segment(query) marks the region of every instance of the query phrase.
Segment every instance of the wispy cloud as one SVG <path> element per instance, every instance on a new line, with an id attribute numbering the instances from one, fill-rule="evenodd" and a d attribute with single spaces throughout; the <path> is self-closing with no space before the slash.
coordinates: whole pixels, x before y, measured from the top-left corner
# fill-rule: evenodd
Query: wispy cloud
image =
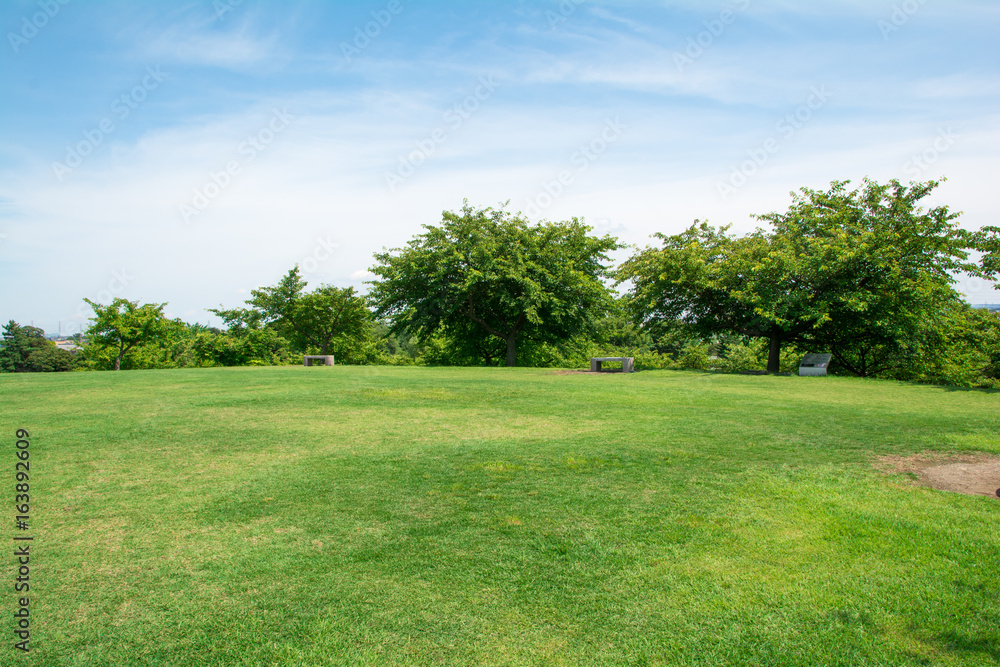
<path id="1" fill-rule="evenodd" d="M 212 31 L 199 27 L 173 27 L 151 39 L 144 47 L 146 57 L 153 62 L 175 62 L 203 66 L 210 66 L 234 69 L 245 69 L 249 67 L 257 67 L 264 63 L 271 67 L 277 67 L 287 62 L 289 56 L 281 51 L 279 36 L 275 33 L 263 36 L 254 35 L 245 22 L 239 28 L 223 31 Z"/>

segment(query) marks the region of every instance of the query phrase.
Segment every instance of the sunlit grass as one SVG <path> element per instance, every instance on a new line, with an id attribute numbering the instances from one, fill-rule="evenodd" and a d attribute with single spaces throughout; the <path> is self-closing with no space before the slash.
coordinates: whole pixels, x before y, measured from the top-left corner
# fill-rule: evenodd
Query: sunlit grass
<path id="1" fill-rule="evenodd" d="M 531 369 L 333 368 L 288 367 L 0 376 L 0 401 L 9 468 L 13 467 L 13 431 L 32 431 L 35 547 L 32 665 L 255 665 L 564 664 L 993 665 L 1000 661 L 1000 501 L 921 489 L 873 470 L 874 456 L 929 450 L 998 452 L 1000 394 L 837 378 L 753 377 L 671 372 L 566 375 Z"/>

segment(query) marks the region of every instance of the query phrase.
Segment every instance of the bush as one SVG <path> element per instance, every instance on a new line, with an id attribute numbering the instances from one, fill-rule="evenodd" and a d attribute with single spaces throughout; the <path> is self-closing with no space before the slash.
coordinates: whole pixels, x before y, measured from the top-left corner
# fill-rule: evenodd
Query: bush
<path id="1" fill-rule="evenodd" d="M 719 359 L 716 368 L 721 371 L 731 373 L 738 373 L 755 370 L 762 370 L 766 365 L 766 360 L 762 359 L 758 351 L 751 346 L 746 344 L 741 343 L 727 347 L 725 352 L 725 356 Z"/>
<path id="2" fill-rule="evenodd" d="M 27 369 L 31 372 L 63 372 L 73 370 L 76 366 L 76 360 L 73 354 L 67 350 L 61 349 L 53 345 L 35 349 L 29 355 L 27 359 Z"/>
<path id="3" fill-rule="evenodd" d="M 705 344 L 694 344 L 688 346 L 683 349 L 677 361 L 678 367 L 683 369 L 698 370 L 708 370 L 710 366 L 709 351 L 709 345 Z"/>

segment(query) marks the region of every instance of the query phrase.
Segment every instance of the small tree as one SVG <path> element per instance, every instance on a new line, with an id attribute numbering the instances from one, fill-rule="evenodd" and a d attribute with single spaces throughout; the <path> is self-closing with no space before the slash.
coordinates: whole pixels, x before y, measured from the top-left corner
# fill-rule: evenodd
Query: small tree
<path id="1" fill-rule="evenodd" d="M 87 329 L 87 336 L 91 344 L 103 349 L 110 348 L 115 355 L 114 370 L 120 370 L 122 361 L 126 354 L 136 346 L 152 342 L 166 330 L 168 322 L 162 311 L 167 304 L 144 304 L 140 306 L 135 302 L 116 297 L 107 307 L 84 298 L 94 311 L 93 324 Z"/>
<path id="2" fill-rule="evenodd" d="M 371 316 L 363 298 L 356 295 L 353 287 L 339 288 L 329 285 L 324 285 L 311 292 L 299 297 L 291 305 L 285 318 L 294 338 L 304 345 L 309 344 L 319 348 L 320 354 L 326 355 L 333 339 L 360 339 L 370 336 Z"/>
<path id="3" fill-rule="evenodd" d="M 250 308 L 222 309 L 207 309 L 222 319 L 231 333 L 238 334 L 263 327 L 269 327 L 284 335 L 289 332 L 288 319 L 294 304 L 303 292 L 307 284 L 301 277 L 297 264 L 276 285 L 257 288 L 251 291 L 251 298 L 244 303 Z"/>
<path id="4" fill-rule="evenodd" d="M 306 292 L 307 283 L 300 276 L 299 269 L 296 265 L 275 285 L 255 289 L 246 303 L 248 308 L 209 310 L 224 320 L 232 334 L 243 337 L 254 331 L 269 330 L 289 341 L 300 351 L 314 345 L 325 355 L 336 342 L 345 342 L 344 348 L 355 350 L 370 345 L 372 318 L 364 298 L 356 294 L 354 288 L 339 288 L 329 285 L 322 285 L 312 292 Z M 365 355 L 355 355 L 354 359 L 360 359 Z"/>

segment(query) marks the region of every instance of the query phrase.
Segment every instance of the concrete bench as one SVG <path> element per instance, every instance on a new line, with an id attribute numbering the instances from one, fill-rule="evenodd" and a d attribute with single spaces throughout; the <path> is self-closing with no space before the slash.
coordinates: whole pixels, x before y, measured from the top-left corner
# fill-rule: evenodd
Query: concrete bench
<path id="1" fill-rule="evenodd" d="M 602 357 L 600 358 L 591 358 L 591 372 L 600 372 L 602 369 L 602 362 L 620 362 L 622 365 L 622 373 L 630 373 L 634 372 L 634 358 L 630 357 Z"/>
<path id="2" fill-rule="evenodd" d="M 308 367 L 315 365 L 334 366 L 334 355 L 304 355 L 304 366 Z"/>
<path id="3" fill-rule="evenodd" d="M 799 376 L 826 376 L 828 368 L 832 358 L 832 354 L 805 354 L 799 368 Z"/>

